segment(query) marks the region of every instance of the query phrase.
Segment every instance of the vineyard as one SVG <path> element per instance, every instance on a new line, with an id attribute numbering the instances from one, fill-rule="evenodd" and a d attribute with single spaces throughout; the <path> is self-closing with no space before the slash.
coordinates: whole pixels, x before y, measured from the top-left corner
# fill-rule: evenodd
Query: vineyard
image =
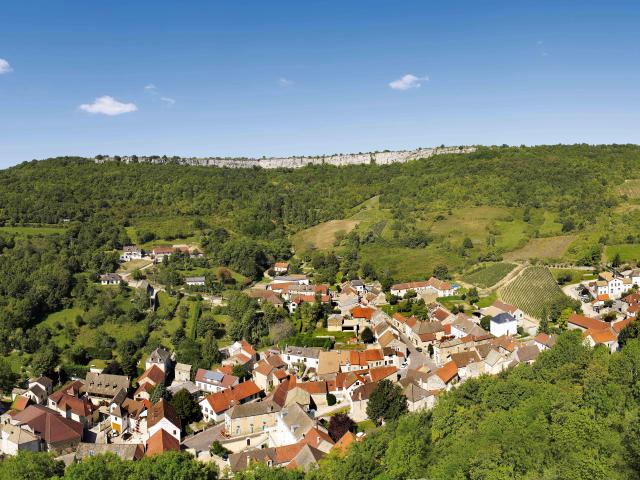
<path id="1" fill-rule="evenodd" d="M 542 266 L 532 266 L 526 268 L 523 272 L 499 291 L 500 297 L 507 303 L 515 305 L 522 309 L 526 313 L 539 319 L 546 308 L 547 312 L 553 304 L 565 297 L 549 269 Z"/>
<path id="2" fill-rule="evenodd" d="M 515 266 L 515 264 L 499 262 L 501 263 L 496 263 L 484 265 L 469 273 L 462 276 L 463 281 L 481 288 L 487 288 L 492 286 L 499 282 L 503 278 L 512 271 Z"/>

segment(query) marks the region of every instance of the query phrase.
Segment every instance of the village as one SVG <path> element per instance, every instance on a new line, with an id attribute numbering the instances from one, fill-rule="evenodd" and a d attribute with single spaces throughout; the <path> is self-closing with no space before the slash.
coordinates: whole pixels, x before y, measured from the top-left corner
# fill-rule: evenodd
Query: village
<path id="1" fill-rule="evenodd" d="M 379 388 L 398 387 L 410 412 L 433 408 L 441 395 L 470 379 L 535 362 L 540 353 L 554 346 L 558 334 L 542 331 L 539 321 L 516 306 L 496 299 L 491 305 L 464 312 L 445 306 L 445 299 L 456 296 L 463 287 L 454 281 L 432 277 L 427 280 L 393 284 L 384 292 L 380 283 L 356 279 L 346 280 L 335 286 L 315 282 L 305 273 L 291 273 L 289 263 L 283 261 L 274 263 L 265 282 L 253 284 L 243 292 L 250 297 L 292 313 L 305 302 L 329 305 L 333 310 L 326 320 L 326 335 L 319 337 L 328 340 L 333 348 L 301 345 L 280 345 L 257 349 L 242 338 L 221 349 L 222 362 L 205 370 L 180 362 L 175 353 L 159 346 L 140 362 L 144 372 L 136 378 L 109 373 L 100 367 L 55 389 L 53 379 L 44 376 L 33 378 L 12 393 L 12 408 L 1 416 L 0 454 L 11 456 L 23 451 L 50 451 L 67 464 L 108 451 L 130 461 L 169 451 L 186 451 L 202 462 L 214 462 L 227 478 L 257 461 L 271 467 L 311 469 L 330 452 L 345 453 L 350 445 L 367 437 L 368 428 L 378 426 L 384 418 L 369 418 L 369 402 Z M 640 311 L 640 270 L 619 271 L 612 269 L 600 272 L 596 279 L 565 287 L 565 293 L 582 303 L 582 313 L 573 312 L 566 319 L 566 329 L 580 331 L 586 346 L 602 346 L 612 353 L 619 349 L 618 336 Z M 128 246 L 121 254 L 122 263 L 148 258 L 153 265 L 178 252 L 196 257 L 203 254 L 197 249 L 184 247 L 157 247 L 145 255 L 140 247 Z M 168 397 L 185 396 L 200 410 L 200 422 L 187 426 Z M 426 310 L 420 316 L 393 310 L 390 304 L 402 299 L 423 304 Z M 348 417 L 350 427 L 337 439 L 330 425 L 336 416 Z M 111 273 L 99 276 L 98 282 L 106 287 L 122 284 L 123 276 Z M 159 287 L 143 280 L 135 284 L 153 299 Z M 185 278 L 185 287 L 205 286 L 205 276 Z M 161 386 L 169 396 L 153 401 L 153 391 Z"/>

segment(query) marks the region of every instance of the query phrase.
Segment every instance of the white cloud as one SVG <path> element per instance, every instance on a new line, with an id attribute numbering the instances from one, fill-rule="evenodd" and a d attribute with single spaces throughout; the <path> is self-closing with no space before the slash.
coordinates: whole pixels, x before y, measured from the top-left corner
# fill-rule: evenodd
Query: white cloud
<path id="1" fill-rule="evenodd" d="M 83 104 L 79 106 L 80 109 L 86 112 L 94 114 L 102 114 L 110 116 L 114 116 L 126 113 L 137 111 L 138 109 L 136 105 L 132 103 L 122 103 L 110 96 L 102 96 L 95 99 L 94 103 L 88 104 Z"/>
<path id="2" fill-rule="evenodd" d="M 173 106 L 176 102 L 175 99 L 167 97 L 160 97 L 161 102 L 162 101 L 169 107 Z"/>
<path id="3" fill-rule="evenodd" d="M 144 90 L 148 92 L 152 92 L 152 93 L 156 91 L 157 89 L 157 87 L 153 84 L 149 84 L 144 87 Z"/>
<path id="4" fill-rule="evenodd" d="M 294 85 L 295 82 L 289 79 L 282 77 L 278 79 L 278 82 L 279 86 L 284 87 L 288 87 Z"/>
<path id="5" fill-rule="evenodd" d="M 0 74 L 5 74 L 9 73 L 13 71 L 13 69 L 8 61 L 2 58 L 0 58 Z"/>
<path id="6" fill-rule="evenodd" d="M 393 81 L 389 83 L 389 88 L 396 90 L 406 90 L 413 89 L 421 87 L 422 83 L 429 80 L 428 76 L 419 77 L 412 74 L 407 74 L 398 79 Z"/>

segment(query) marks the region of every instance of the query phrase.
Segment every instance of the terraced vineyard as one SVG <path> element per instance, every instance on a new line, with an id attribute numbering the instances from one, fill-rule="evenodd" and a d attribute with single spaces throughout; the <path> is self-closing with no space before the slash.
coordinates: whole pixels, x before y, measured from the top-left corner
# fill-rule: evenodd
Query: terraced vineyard
<path id="1" fill-rule="evenodd" d="M 548 268 L 541 266 L 531 266 L 523 270 L 522 273 L 500 290 L 499 294 L 503 301 L 518 306 L 526 313 L 536 318 L 540 318 L 545 308 L 549 311 L 550 306 L 559 300 L 565 297 L 565 295 L 557 284 L 551 272 Z"/>
<path id="2" fill-rule="evenodd" d="M 482 288 L 489 288 L 497 283 L 514 269 L 515 264 L 500 262 L 491 264 L 484 265 L 461 277 L 463 281 Z"/>

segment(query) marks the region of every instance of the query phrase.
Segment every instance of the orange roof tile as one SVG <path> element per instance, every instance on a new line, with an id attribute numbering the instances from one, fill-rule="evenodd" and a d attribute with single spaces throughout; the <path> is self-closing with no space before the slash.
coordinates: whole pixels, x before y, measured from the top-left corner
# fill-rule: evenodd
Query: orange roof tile
<path id="1" fill-rule="evenodd" d="M 180 442 L 165 430 L 161 428 L 148 439 L 146 455 L 150 456 L 163 453 L 169 451 L 180 451 Z"/>
<path id="2" fill-rule="evenodd" d="M 441 367 L 441 368 L 436 371 L 436 375 L 442 379 L 446 383 L 452 380 L 458 373 L 458 369 L 456 365 L 452 360 Z"/>

